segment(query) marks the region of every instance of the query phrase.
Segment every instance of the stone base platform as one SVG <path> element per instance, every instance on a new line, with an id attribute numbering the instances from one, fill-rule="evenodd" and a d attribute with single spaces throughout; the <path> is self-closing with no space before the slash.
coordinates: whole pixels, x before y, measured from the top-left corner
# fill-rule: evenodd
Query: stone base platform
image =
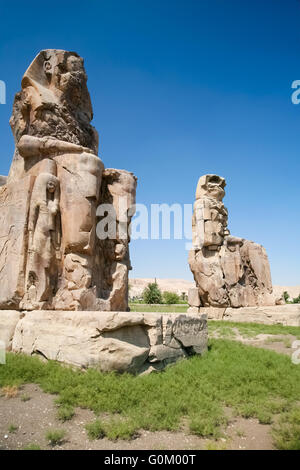
<path id="1" fill-rule="evenodd" d="M 259 307 L 224 308 L 206 307 L 201 307 L 196 311 L 202 314 L 206 314 L 209 320 L 219 320 L 235 322 L 247 322 L 260 323 L 269 325 L 280 324 L 286 326 L 300 326 L 300 304 L 287 304 L 282 305 Z M 190 308 L 189 310 L 193 315 L 197 314 L 194 308 Z"/>
<path id="2" fill-rule="evenodd" d="M 39 355 L 49 360 L 54 360 L 83 368 L 93 367 L 103 371 L 129 372 L 134 374 L 163 369 L 167 364 L 189 356 L 193 354 L 201 354 L 207 350 L 207 319 L 206 315 L 123 312 L 69 311 L 38 311 L 24 312 L 0 310 L 0 341 L 4 342 L 7 350 L 11 350 L 16 353 L 24 353 L 30 355 Z"/>

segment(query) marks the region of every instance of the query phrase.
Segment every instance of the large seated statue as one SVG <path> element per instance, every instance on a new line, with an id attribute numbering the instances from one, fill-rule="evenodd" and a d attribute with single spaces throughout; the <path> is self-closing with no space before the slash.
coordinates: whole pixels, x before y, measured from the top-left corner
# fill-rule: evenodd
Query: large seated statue
<path id="1" fill-rule="evenodd" d="M 266 250 L 259 244 L 231 235 L 227 227 L 228 213 L 222 201 L 225 195 L 224 189 L 226 184 L 223 177 L 208 174 L 201 177 L 198 182 L 192 222 L 193 242 L 193 248 L 189 254 L 189 264 L 196 283 L 196 289 L 191 289 L 189 302 L 194 311 L 201 306 L 228 307 L 262 306 L 275 304 L 272 288 L 270 269 Z"/>
<path id="2" fill-rule="evenodd" d="M 10 122 L 15 140 L 15 152 L 8 178 L 0 188 L 0 309 L 103 310 L 127 310 L 128 302 L 129 238 L 119 237 L 118 230 L 114 239 L 99 239 L 96 234 L 98 205 L 107 203 L 117 206 L 120 196 L 127 201 L 126 212 L 135 202 L 136 176 L 124 170 L 106 169 L 98 154 L 98 134 L 91 124 L 93 113 L 83 61 L 76 53 L 57 50 L 46 50 L 39 53 L 27 70 L 22 80 L 22 91 L 16 95 Z"/>

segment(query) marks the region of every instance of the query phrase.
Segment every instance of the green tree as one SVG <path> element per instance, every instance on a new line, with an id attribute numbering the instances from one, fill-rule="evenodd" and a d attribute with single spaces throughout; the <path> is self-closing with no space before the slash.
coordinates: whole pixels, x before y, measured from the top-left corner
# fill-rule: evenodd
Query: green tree
<path id="1" fill-rule="evenodd" d="M 287 291 L 284 291 L 283 293 L 283 297 L 286 303 L 289 303 L 289 295 Z"/>
<path id="2" fill-rule="evenodd" d="M 172 292 L 167 291 L 163 292 L 163 300 L 165 304 L 175 304 L 179 303 L 180 299 L 178 295 L 177 294 L 173 292 Z"/>
<path id="3" fill-rule="evenodd" d="M 296 304 L 300 303 L 300 293 L 299 296 L 295 298 L 294 297 L 292 303 L 295 304 Z"/>
<path id="4" fill-rule="evenodd" d="M 149 283 L 147 287 L 144 289 L 143 294 L 143 299 L 145 303 L 150 304 L 161 304 L 163 299 L 162 298 L 162 294 L 156 282 L 154 283 Z"/>

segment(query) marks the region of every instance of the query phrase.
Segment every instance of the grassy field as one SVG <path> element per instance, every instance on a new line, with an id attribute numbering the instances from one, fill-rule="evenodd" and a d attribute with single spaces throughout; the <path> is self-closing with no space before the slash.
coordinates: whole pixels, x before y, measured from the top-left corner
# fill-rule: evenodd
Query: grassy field
<path id="1" fill-rule="evenodd" d="M 172 305 L 160 304 L 162 305 L 154 304 L 147 304 L 129 303 L 130 310 L 134 312 L 146 312 L 179 313 L 186 313 L 188 306 L 187 304 L 180 304 Z"/>
<path id="2" fill-rule="evenodd" d="M 127 439 L 135 435 L 141 429 L 152 430 L 181 430 L 184 423 L 188 423 L 190 432 L 202 436 L 216 438 L 221 436 L 228 420 L 225 409 L 229 407 L 235 414 L 246 418 L 255 417 L 262 423 L 273 423 L 273 437 L 276 447 L 280 449 L 300 449 L 300 366 L 292 364 L 290 357 L 266 350 L 244 345 L 230 340 L 215 339 L 210 341 L 209 350 L 203 357 L 195 356 L 169 367 L 162 373 L 136 377 L 126 374 L 103 373 L 90 369 L 86 372 L 76 371 L 53 362 L 43 363 L 38 358 L 8 354 L 6 366 L 0 366 L 0 387 L 17 386 L 26 383 L 37 383 L 46 392 L 57 394 L 56 403 L 67 411 L 61 415 L 72 415 L 72 408 L 77 406 L 94 410 L 100 418 L 86 427 L 91 439 L 105 435 L 112 439 L 122 438 Z M 242 325 L 249 333 L 256 329 L 266 332 L 264 325 Z M 292 332 L 300 335 L 300 327 Z M 218 324 L 210 324 L 210 328 L 216 328 Z M 105 421 L 101 417 L 103 413 L 107 414 Z"/>

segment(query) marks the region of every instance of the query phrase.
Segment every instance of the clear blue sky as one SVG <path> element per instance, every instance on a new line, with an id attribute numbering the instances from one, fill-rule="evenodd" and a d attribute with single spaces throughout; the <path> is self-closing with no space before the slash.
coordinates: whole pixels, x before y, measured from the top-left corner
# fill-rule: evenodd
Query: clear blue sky
<path id="1" fill-rule="evenodd" d="M 227 179 L 227 194 L 224 201 L 229 210 L 229 227 L 232 233 L 263 244 L 268 252 L 274 284 L 291 285 L 300 283 L 299 215 L 300 175 L 300 107 L 291 103 L 291 82 L 300 78 L 300 2 L 296 0 L 94 0 L 79 1 L 74 0 L 48 3 L 37 1 L 1 2 L 0 57 L 0 79 L 7 83 L 7 105 L 0 105 L 0 174 L 7 174 L 13 153 L 13 138 L 8 124 L 14 95 L 19 90 L 22 74 L 40 49 L 57 48 L 76 51 L 84 58 L 94 110 L 94 124 L 100 135 L 100 155 L 106 166 L 127 169 L 139 176 L 137 199 L 139 203 L 192 203 L 198 177 L 206 173 L 218 173 Z M 184 241 L 141 241 L 132 242 L 131 251 L 134 277 L 173 277 L 191 279 Z"/>

